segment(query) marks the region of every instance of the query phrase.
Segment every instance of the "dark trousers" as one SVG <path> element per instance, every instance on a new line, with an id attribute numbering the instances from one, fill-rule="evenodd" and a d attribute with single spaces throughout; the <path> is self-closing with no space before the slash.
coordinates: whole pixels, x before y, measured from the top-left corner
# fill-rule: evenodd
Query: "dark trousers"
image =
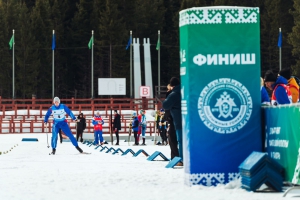
<path id="1" fill-rule="evenodd" d="M 115 132 L 117 140 L 116 144 L 119 144 L 119 130 L 118 130 Z"/>
<path id="2" fill-rule="evenodd" d="M 173 159 L 175 157 L 179 157 L 178 143 L 177 140 L 176 131 L 174 126 L 173 121 L 170 121 L 169 129 L 168 131 L 168 135 L 169 143 L 171 151 L 171 159 Z"/>
<path id="3" fill-rule="evenodd" d="M 138 131 L 134 131 L 135 144 L 137 145 L 138 143 Z"/>
<path id="4" fill-rule="evenodd" d="M 83 139 L 83 130 L 79 129 L 77 129 L 76 136 L 77 142 L 80 137 L 82 139 L 80 140 L 82 143 Z"/>
<path id="5" fill-rule="evenodd" d="M 160 130 L 160 135 L 162 139 L 162 142 L 167 142 L 167 129 L 166 131 L 165 127 L 162 127 Z"/>

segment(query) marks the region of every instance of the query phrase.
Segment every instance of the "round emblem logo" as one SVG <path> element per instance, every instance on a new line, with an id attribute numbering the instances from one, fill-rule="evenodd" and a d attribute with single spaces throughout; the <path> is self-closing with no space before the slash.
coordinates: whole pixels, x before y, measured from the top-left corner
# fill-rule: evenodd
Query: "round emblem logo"
<path id="1" fill-rule="evenodd" d="M 237 131 L 246 125 L 252 113 L 252 99 L 249 92 L 246 87 L 239 82 L 233 79 L 225 78 L 220 78 L 222 79 L 217 79 L 211 82 L 201 91 L 200 96 L 198 100 L 198 112 L 201 119 L 207 127 L 217 133 L 226 134 L 233 133 Z"/>

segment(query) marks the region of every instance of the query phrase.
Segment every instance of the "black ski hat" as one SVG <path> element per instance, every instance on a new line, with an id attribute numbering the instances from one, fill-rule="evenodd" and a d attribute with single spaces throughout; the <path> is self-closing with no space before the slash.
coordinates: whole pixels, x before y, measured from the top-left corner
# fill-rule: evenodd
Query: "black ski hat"
<path id="1" fill-rule="evenodd" d="M 273 72 L 272 70 L 268 70 L 265 75 L 264 80 L 264 82 L 276 82 L 277 77 L 276 76 Z"/>
<path id="2" fill-rule="evenodd" d="M 283 77 L 288 80 L 289 80 L 291 76 L 290 69 L 289 68 L 286 68 L 282 69 L 279 73 L 279 75 Z"/>
<path id="3" fill-rule="evenodd" d="M 172 77 L 170 80 L 170 86 L 173 86 L 171 87 L 176 86 L 180 84 L 180 80 L 176 77 Z"/>

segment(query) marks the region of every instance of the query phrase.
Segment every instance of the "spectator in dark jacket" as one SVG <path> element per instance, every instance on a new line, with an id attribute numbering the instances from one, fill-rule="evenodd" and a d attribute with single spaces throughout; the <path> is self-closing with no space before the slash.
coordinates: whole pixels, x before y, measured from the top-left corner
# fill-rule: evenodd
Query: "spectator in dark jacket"
<path id="1" fill-rule="evenodd" d="M 167 134 L 168 136 L 169 143 L 171 151 L 171 159 L 173 159 L 175 157 L 179 157 L 178 144 L 177 140 L 176 131 L 174 126 L 173 119 L 170 113 L 170 110 L 165 110 L 165 116 L 167 120 L 168 124 Z M 166 99 L 168 96 L 172 91 L 170 84 L 168 84 L 167 88 L 168 90 L 166 95 Z"/>
<path id="2" fill-rule="evenodd" d="M 77 120 L 77 124 L 76 137 L 77 141 L 78 141 L 80 137 L 80 142 L 83 142 L 83 131 L 85 130 L 86 126 L 86 120 L 83 115 L 83 113 L 82 113 L 78 115 Z"/>
<path id="3" fill-rule="evenodd" d="M 171 115 L 173 119 L 174 125 L 176 130 L 176 134 L 178 143 L 179 151 L 179 158 L 180 156 L 183 160 L 182 140 L 182 127 L 181 104 L 180 81 L 178 78 L 174 77 L 173 76 L 170 80 L 170 85 L 172 89 L 172 91 L 168 96 L 163 102 L 163 108 L 166 110 L 170 110 Z"/>
<path id="4" fill-rule="evenodd" d="M 119 130 L 121 130 L 121 121 L 120 116 L 117 111 L 118 110 L 114 110 L 114 114 L 115 113 L 113 125 L 114 131 L 116 135 L 117 141 L 115 145 L 119 145 Z"/>

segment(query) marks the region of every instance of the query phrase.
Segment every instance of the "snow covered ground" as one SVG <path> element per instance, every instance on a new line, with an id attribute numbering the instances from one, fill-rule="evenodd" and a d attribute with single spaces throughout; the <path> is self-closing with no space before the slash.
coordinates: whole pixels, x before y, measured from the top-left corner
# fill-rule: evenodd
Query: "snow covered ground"
<path id="1" fill-rule="evenodd" d="M 135 158 L 130 154 L 124 155 L 101 152 L 87 145 L 80 143 L 80 147 L 87 152 L 91 152 L 91 155 L 83 155 L 78 152 L 70 142 L 65 142 L 58 144 L 56 156 L 48 155 L 52 148 L 47 148 L 47 141 L 46 134 L 0 134 L 0 150 L 2 153 L 0 157 L 0 200 L 55 200 L 77 200 L 96 199 L 121 200 L 125 199 L 138 200 L 168 199 L 177 200 L 192 200 L 197 199 L 208 200 L 233 200 L 237 199 L 248 200 L 260 200 L 294 199 L 300 196 L 300 190 L 291 192 L 286 197 L 282 197 L 284 192 L 249 192 L 240 188 L 239 182 L 232 183 L 215 187 L 195 186 L 191 187 L 184 185 L 184 169 L 181 167 L 173 169 L 164 168 L 168 163 L 159 158 L 154 161 L 148 161 L 145 155 L 141 154 Z M 119 147 L 123 150 L 130 148 L 135 152 L 140 149 L 144 149 L 150 155 L 158 150 L 168 157 L 170 157 L 170 151 L 168 146 L 155 146 L 151 140 L 147 140 L 148 146 L 129 146 L 123 139 Z M 39 142 L 22 142 L 21 138 L 38 138 Z M 7 150 L 8 154 L 2 154 Z"/>

